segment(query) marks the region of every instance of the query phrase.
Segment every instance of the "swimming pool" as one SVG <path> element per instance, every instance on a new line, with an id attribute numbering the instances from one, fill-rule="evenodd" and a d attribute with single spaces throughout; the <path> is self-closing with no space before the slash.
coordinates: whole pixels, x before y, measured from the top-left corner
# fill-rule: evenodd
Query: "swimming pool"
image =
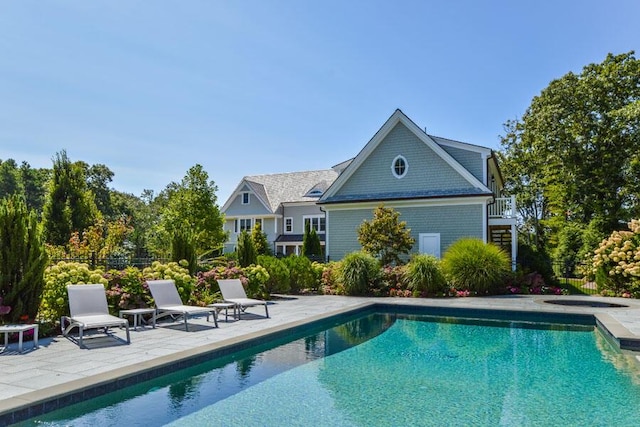
<path id="1" fill-rule="evenodd" d="M 484 320 L 389 313 L 374 313 L 292 340 L 282 339 L 205 363 L 30 420 L 22 425 L 240 425 L 245 426 L 298 425 L 332 426 L 451 425 L 636 425 L 640 412 L 639 374 L 633 358 L 615 349 L 593 326 L 548 324 L 503 320 Z"/>

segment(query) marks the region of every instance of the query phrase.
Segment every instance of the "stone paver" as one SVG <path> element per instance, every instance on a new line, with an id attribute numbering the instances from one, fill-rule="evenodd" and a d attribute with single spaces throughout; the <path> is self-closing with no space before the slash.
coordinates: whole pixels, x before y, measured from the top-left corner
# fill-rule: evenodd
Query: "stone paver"
<path id="1" fill-rule="evenodd" d="M 244 316 L 241 321 L 219 322 L 219 329 L 203 318 L 191 319 L 189 332 L 185 331 L 182 323 L 170 324 L 160 323 L 156 329 L 145 327 L 131 330 L 131 344 L 127 345 L 113 338 L 94 338 L 85 340 L 88 349 L 81 349 L 73 342 L 63 337 L 42 338 L 38 349 L 30 350 L 30 344 L 25 345 L 26 353 L 17 353 L 17 344 L 13 344 L 0 355 L 0 426 L 2 415 L 65 390 L 67 393 L 75 387 L 86 387 L 110 377 L 117 377 L 122 371 L 128 373 L 147 368 L 149 364 L 180 358 L 191 351 L 202 349 L 236 340 L 303 322 L 370 303 L 407 304 L 428 307 L 444 307 L 570 313 L 584 313 L 601 315 L 606 327 L 613 333 L 640 340 L 640 301 L 612 298 L 598 300 L 628 305 L 628 308 L 617 308 L 568 306 L 548 304 L 543 301 L 555 298 L 594 300 L 594 297 L 517 296 L 503 297 L 434 299 L 392 298 L 380 299 L 332 296 L 301 296 L 274 300 L 269 306 L 270 318 L 266 319 L 259 307 L 247 310 L 251 315 Z M 125 336 L 124 330 L 115 329 L 115 335 L 123 340 Z"/>

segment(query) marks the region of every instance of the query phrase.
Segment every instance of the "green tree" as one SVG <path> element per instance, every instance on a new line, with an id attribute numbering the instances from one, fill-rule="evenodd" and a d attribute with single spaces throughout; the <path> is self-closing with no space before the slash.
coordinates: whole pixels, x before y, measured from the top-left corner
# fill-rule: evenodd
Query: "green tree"
<path id="1" fill-rule="evenodd" d="M 400 257 L 401 254 L 407 254 L 411 249 L 415 241 L 410 234 L 410 229 L 406 229 L 406 222 L 399 220 L 400 213 L 391 208 L 387 208 L 380 204 L 373 212 L 373 219 L 370 221 L 365 220 L 358 228 L 358 239 L 364 251 L 372 255 L 377 257 L 382 265 L 399 264 L 403 263 Z"/>
<path id="2" fill-rule="evenodd" d="M 175 230 L 172 241 L 172 261 L 179 262 L 183 260 L 187 260 L 189 273 L 194 275 L 197 265 L 197 261 L 195 240 L 192 232 L 188 229 L 184 229 L 180 230 Z"/>
<path id="3" fill-rule="evenodd" d="M 0 199 L 11 196 L 15 194 L 21 194 L 22 192 L 20 185 L 18 168 L 14 159 L 8 159 L 4 161 L 0 161 Z"/>
<path id="4" fill-rule="evenodd" d="M 23 189 L 27 208 L 35 210 L 39 214 L 43 213 L 42 212 L 45 201 L 46 186 L 51 174 L 51 170 L 42 168 L 38 169 L 33 168 L 25 161 L 23 161 L 19 169 L 20 179 Z"/>
<path id="5" fill-rule="evenodd" d="M 107 185 L 112 181 L 114 174 L 108 167 L 102 164 L 98 164 L 90 166 L 83 164 L 85 168 L 85 173 L 88 189 L 93 193 L 96 206 L 99 211 L 106 217 L 111 218 L 114 214 L 111 197 L 111 191 Z"/>
<path id="6" fill-rule="evenodd" d="M 320 240 L 315 229 L 311 227 L 308 222 L 305 226 L 305 232 L 303 238 L 303 242 L 302 253 L 307 257 L 318 257 L 322 255 L 322 249 Z"/>
<path id="7" fill-rule="evenodd" d="M 43 216 L 45 240 L 54 245 L 63 245 L 67 243 L 74 231 L 81 232 L 94 223 L 98 213 L 91 192 L 88 190 L 84 175 L 84 171 L 82 165 L 71 163 L 67 155 L 64 149 L 53 158 L 53 172 L 49 190 L 43 210 Z"/>
<path id="8" fill-rule="evenodd" d="M 257 260 L 257 255 L 254 244 L 253 240 L 250 234 L 245 230 L 243 230 L 238 237 L 237 246 L 237 254 L 238 262 L 241 267 L 246 267 L 252 264 L 256 264 Z"/>
<path id="9" fill-rule="evenodd" d="M 22 196 L 14 196 L 0 200 L 0 296 L 4 305 L 13 308 L 5 320 L 14 323 L 19 321 L 21 316 L 26 315 L 33 320 L 37 313 L 44 284 L 44 271 L 47 265 L 47 259 L 36 213 L 28 210 Z"/>
<path id="10" fill-rule="evenodd" d="M 527 233 L 533 233 L 538 250 L 556 246 L 558 233 L 568 222 L 575 222 L 584 226 L 595 220 L 602 225 L 605 235 L 618 228 L 640 211 L 640 87 L 640 62 L 630 52 L 618 55 L 609 54 L 602 63 L 586 65 L 580 74 L 569 73 L 553 82 L 534 98 L 522 118 L 506 124 L 506 134 L 502 139 L 502 157 L 507 189 L 517 196 Z"/>
<path id="11" fill-rule="evenodd" d="M 272 252 L 269 246 L 266 233 L 262 232 L 261 224 L 260 222 L 256 222 L 251 232 L 251 236 L 255 249 L 257 255 L 270 255 Z"/>
<path id="12" fill-rule="evenodd" d="M 213 181 L 209 181 L 207 172 L 203 170 L 202 165 L 196 164 L 187 173 L 180 183 L 171 182 L 155 201 L 163 206 L 159 208 L 161 215 L 159 223 L 155 229 L 157 234 L 156 239 L 162 242 L 167 242 L 174 231 L 183 227 L 187 227 L 193 232 L 198 256 L 213 250 L 219 249 L 226 239 L 226 234 L 223 230 L 223 223 L 224 219 L 216 203 L 217 199 L 216 195 L 217 187 Z"/>

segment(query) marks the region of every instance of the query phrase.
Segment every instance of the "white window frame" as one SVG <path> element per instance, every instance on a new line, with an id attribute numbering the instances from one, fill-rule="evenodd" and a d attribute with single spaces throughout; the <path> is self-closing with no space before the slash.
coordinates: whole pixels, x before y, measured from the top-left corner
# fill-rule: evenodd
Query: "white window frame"
<path id="1" fill-rule="evenodd" d="M 240 219 L 236 219 L 236 221 L 235 230 L 236 234 L 240 234 L 243 230 L 247 230 L 249 234 L 252 230 L 254 222 L 254 218 L 238 218 Z M 248 228 L 247 226 L 248 223 Z"/>
<path id="2" fill-rule="evenodd" d="M 285 217 L 284 219 L 283 230 L 285 234 L 292 234 L 293 232 L 293 217 Z M 289 220 L 290 224 L 286 224 Z"/>
<path id="3" fill-rule="evenodd" d="M 308 219 L 310 221 L 311 227 L 315 229 L 317 234 L 326 234 L 326 219 L 325 215 L 321 214 L 319 215 L 309 215 L 303 216 L 303 230 L 306 230 L 306 224 Z M 320 229 L 322 220 L 324 220 L 324 227 L 322 230 Z M 314 219 L 318 221 L 314 225 Z"/>
<path id="4" fill-rule="evenodd" d="M 400 179 L 406 176 L 408 172 L 409 166 L 408 162 L 404 156 L 400 155 L 397 155 L 393 160 L 391 164 L 391 169 L 393 176 L 397 178 L 398 179 Z M 398 174 L 396 170 L 396 163 L 401 160 L 404 164 L 404 170 L 402 174 Z"/>
<path id="5" fill-rule="evenodd" d="M 248 192 L 243 192 L 242 194 L 241 203 L 242 205 L 246 205 L 250 204 L 250 193 Z M 246 197 L 246 202 L 245 200 Z"/>

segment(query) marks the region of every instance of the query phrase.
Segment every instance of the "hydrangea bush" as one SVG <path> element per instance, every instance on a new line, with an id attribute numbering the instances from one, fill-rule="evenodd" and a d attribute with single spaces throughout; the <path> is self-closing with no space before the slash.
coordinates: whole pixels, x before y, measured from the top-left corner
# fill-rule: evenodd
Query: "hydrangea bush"
<path id="1" fill-rule="evenodd" d="M 629 230 L 615 231 L 607 238 L 603 240 L 594 252 L 591 273 L 595 278 L 600 292 L 606 295 L 640 297 L 640 220 L 634 219 L 628 223 Z"/>
<path id="2" fill-rule="evenodd" d="M 66 286 L 72 284 L 99 284 L 108 285 L 108 281 L 104 276 L 104 271 L 98 268 L 93 270 L 89 268 L 88 264 L 82 263 L 61 261 L 54 265 L 47 268 L 44 273 L 45 283 L 42 295 L 38 316 L 41 321 L 52 323 L 59 321 L 60 317 L 69 314 L 68 297 Z"/>

